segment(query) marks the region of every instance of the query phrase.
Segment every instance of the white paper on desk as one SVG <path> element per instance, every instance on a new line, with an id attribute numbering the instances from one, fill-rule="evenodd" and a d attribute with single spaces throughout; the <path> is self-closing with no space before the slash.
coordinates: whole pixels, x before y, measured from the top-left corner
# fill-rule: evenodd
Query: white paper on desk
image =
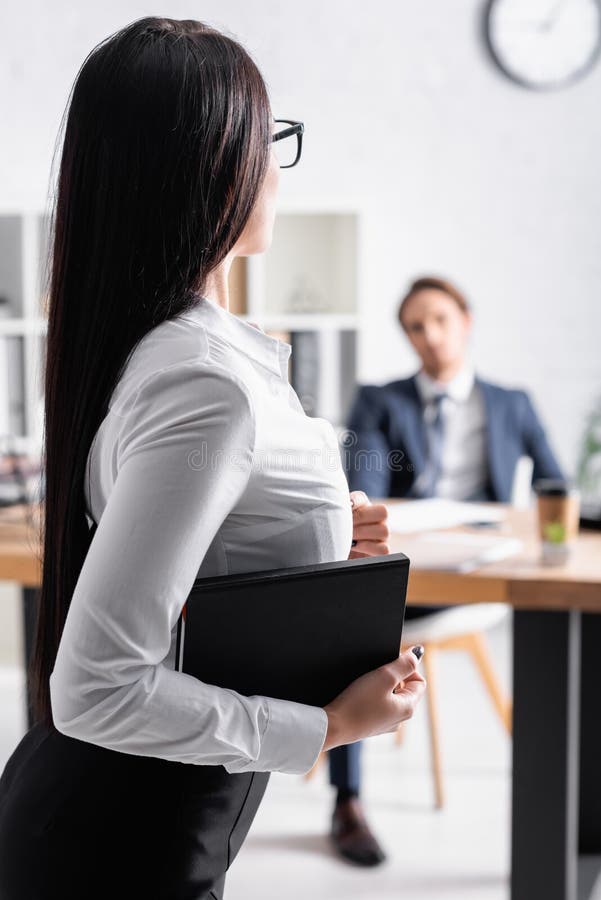
<path id="1" fill-rule="evenodd" d="M 464 572 L 469 572 L 485 564 L 510 557 L 519 553 L 523 547 L 523 542 L 518 538 L 464 533 L 447 532 L 443 531 L 417 535 L 409 538 L 401 550 L 409 557 L 411 568 L 419 569 Z"/>
<path id="2" fill-rule="evenodd" d="M 476 503 L 433 498 L 421 500 L 408 501 L 388 507 L 388 517 L 387 521 L 390 532 L 403 533 L 419 531 L 429 531 L 439 528 L 445 528 L 477 522 L 495 523 L 503 520 L 505 515 L 503 511 L 490 506 Z"/>

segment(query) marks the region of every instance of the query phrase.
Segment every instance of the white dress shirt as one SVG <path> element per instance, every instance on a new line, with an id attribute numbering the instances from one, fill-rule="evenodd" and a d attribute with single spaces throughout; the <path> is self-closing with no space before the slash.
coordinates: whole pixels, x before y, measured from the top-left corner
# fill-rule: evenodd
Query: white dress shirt
<path id="1" fill-rule="evenodd" d="M 449 382 L 436 381 L 422 369 L 415 377 L 426 417 L 434 411 L 433 399 L 437 394 L 446 393 L 447 397 L 443 399 L 441 411 L 445 425 L 441 475 L 437 481 L 436 496 L 458 500 L 466 500 L 482 494 L 486 487 L 488 471 L 486 416 L 483 399 L 475 379 L 475 374 L 471 365 L 466 364 Z"/>
<path id="2" fill-rule="evenodd" d="M 196 577 L 348 559 L 352 537 L 352 511 L 335 432 L 327 420 L 307 416 L 287 378 L 291 345 L 240 319 L 212 301 L 200 297 L 194 309 L 153 328 L 131 353 L 88 454 L 85 491 L 87 510 L 98 526 L 75 588 L 50 681 L 55 726 L 65 734 L 119 751 L 198 764 L 222 764 L 228 772 L 275 771 L 297 774 L 309 771 L 324 744 L 328 718 L 323 708 L 261 696 L 245 697 L 234 691 L 205 683 L 174 668 L 177 619 Z"/>

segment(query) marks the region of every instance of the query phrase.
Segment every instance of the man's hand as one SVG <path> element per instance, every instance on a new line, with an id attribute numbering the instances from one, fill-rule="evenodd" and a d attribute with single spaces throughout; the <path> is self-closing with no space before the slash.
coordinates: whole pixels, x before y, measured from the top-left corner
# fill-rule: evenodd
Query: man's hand
<path id="1" fill-rule="evenodd" d="M 362 491 L 354 491 L 349 493 L 353 512 L 353 545 L 348 559 L 379 555 L 384 555 L 390 552 L 388 544 L 389 532 L 387 522 L 388 510 L 384 504 L 372 504 L 366 494 Z"/>

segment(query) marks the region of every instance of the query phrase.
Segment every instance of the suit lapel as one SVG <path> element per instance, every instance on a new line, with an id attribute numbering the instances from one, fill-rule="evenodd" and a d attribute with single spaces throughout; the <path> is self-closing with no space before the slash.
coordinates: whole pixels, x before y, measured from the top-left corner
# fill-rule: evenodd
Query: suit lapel
<path id="1" fill-rule="evenodd" d="M 502 500 L 506 492 L 503 488 L 503 405 L 499 402 L 499 398 L 494 396 L 494 387 L 476 377 L 476 383 L 480 388 L 484 403 L 486 423 L 487 454 L 490 480 L 495 499 Z"/>
<path id="2" fill-rule="evenodd" d="M 422 412 L 421 401 L 414 377 L 411 377 L 398 386 L 397 395 L 400 401 L 392 420 L 398 428 L 395 439 L 398 444 L 405 447 L 409 461 L 413 465 L 415 477 L 424 469 L 426 458 L 426 442 Z"/>
<path id="3" fill-rule="evenodd" d="M 426 465 L 427 447 L 421 400 L 414 376 L 395 384 L 395 407 L 391 416 L 391 436 L 393 446 L 405 447 L 409 462 L 414 466 L 414 478 L 420 475 Z M 511 487 L 507 480 L 507 465 L 503 463 L 506 444 L 504 432 L 505 414 L 502 392 L 497 391 L 494 386 L 476 377 L 476 383 L 481 391 L 484 404 L 486 424 L 487 457 L 491 487 L 495 500 L 509 503 Z"/>

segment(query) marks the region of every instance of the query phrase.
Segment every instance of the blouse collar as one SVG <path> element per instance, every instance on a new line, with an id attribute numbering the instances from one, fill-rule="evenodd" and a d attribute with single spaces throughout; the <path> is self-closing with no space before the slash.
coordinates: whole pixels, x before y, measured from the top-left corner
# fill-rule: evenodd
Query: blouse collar
<path id="1" fill-rule="evenodd" d="M 268 334 L 258 325 L 240 318 L 215 302 L 199 295 L 195 305 L 181 314 L 178 318 L 190 318 L 203 324 L 223 337 L 226 341 L 278 375 L 286 379 L 288 378 L 288 361 L 292 349 L 291 344 Z"/>

